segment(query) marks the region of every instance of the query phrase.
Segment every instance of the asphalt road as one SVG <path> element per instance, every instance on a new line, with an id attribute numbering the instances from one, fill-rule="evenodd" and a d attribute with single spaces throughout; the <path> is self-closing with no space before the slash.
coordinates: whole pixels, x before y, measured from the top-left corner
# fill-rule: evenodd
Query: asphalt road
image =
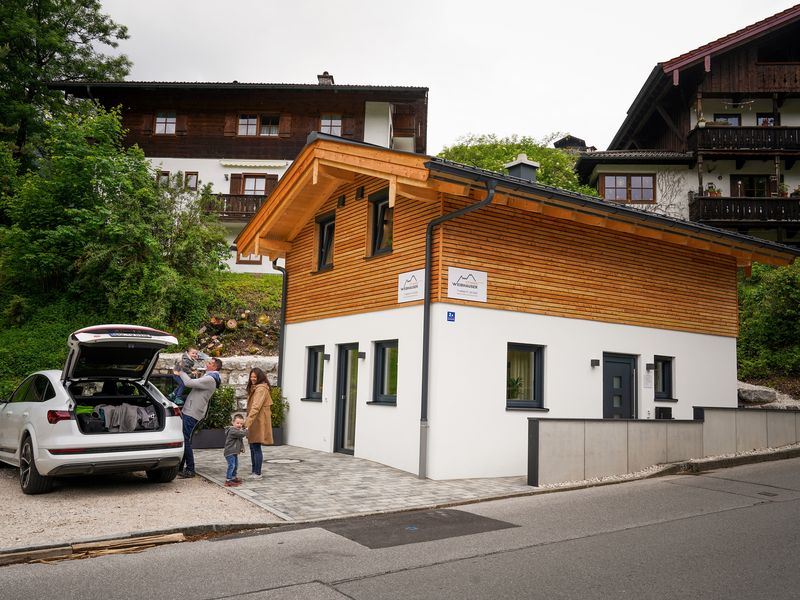
<path id="1" fill-rule="evenodd" d="M 489 502 L 446 510 L 340 522 L 313 527 L 279 529 L 271 533 L 175 545 L 139 553 L 41 565 L 16 565 L 0 568 L 0 599 L 38 599 L 184 598 L 195 600 L 210 598 L 278 599 L 539 598 L 654 598 L 795 599 L 800 597 L 800 458 L 745 466 L 693 476 L 675 476 L 588 489 Z"/>

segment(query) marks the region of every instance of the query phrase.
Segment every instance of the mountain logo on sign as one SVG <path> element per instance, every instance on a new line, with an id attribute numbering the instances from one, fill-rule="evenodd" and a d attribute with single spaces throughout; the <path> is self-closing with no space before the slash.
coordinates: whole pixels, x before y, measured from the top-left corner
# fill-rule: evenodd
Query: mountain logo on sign
<path id="1" fill-rule="evenodd" d="M 413 275 L 404 281 L 401 287 L 401 291 L 402 290 L 418 289 L 419 285 L 418 281 L 415 275 Z"/>

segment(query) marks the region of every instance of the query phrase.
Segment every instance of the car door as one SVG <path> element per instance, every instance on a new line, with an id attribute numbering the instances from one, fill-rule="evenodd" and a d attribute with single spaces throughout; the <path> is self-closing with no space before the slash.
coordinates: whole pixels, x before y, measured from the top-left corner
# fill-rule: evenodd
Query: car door
<path id="1" fill-rule="evenodd" d="M 0 409 L 0 454 L 4 460 L 10 459 L 16 462 L 16 456 L 20 431 L 30 410 L 30 404 L 35 391 L 34 380 L 36 376 L 30 376 L 21 383 L 6 403 Z"/>

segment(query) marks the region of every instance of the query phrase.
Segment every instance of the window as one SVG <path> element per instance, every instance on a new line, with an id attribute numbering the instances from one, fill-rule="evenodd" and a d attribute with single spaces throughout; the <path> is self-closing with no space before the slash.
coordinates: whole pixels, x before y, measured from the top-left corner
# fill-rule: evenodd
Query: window
<path id="1" fill-rule="evenodd" d="M 176 134 L 176 112 L 158 112 L 156 115 L 155 128 L 154 133 L 162 135 L 169 134 Z"/>
<path id="2" fill-rule="evenodd" d="M 655 174 L 620 174 L 618 175 L 600 175 L 599 180 L 599 193 L 607 200 L 619 202 L 642 203 L 655 203 Z"/>
<path id="3" fill-rule="evenodd" d="M 266 183 L 266 176 L 257 176 L 245 175 L 243 183 L 243 195 L 265 195 Z"/>
<path id="4" fill-rule="evenodd" d="M 382 403 L 396 404 L 397 398 L 398 340 L 392 340 L 386 341 L 375 342 L 375 369 L 373 402 Z"/>
<path id="5" fill-rule="evenodd" d="M 317 222 L 318 232 L 317 265 L 317 269 L 320 271 L 332 268 L 333 264 L 333 248 L 334 236 L 335 214 L 330 214 L 319 218 Z"/>
<path id="6" fill-rule="evenodd" d="M 324 346 L 308 347 L 307 377 L 306 382 L 306 399 L 322 400 L 322 390 L 324 366 Z"/>
<path id="7" fill-rule="evenodd" d="M 389 206 L 388 188 L 369 196 L 370 207 L 371 235 L 371 243 L 370 254 L 373 255 L 391 252 L 392 248 L 393 224 L 393 207 Z"/>
<path id="8" fill-rule="evenodd" d="M 342 136 L 342 118 L 340 114 L 322 114 L 320 120 L 320 132 L 337 136 Z"/>
<path id="9" fill-rule="evenodd" d="M 714 113 L 714 121 L 718 123 L 726 123 L 730 126 L 741 126 L 741 115 L 732 113 Z"/>
<path id="10" fill-rule="evenodd" d="M 759 126 L 767 126 L 771 127 L 779 125 L 779 117 L 772 113 L 757 113 L 756 120 L 756 124 Z"/>
<path id="11" fill-rule="evenodd" d="M 162 186 L 168 186 L 170 182 L 170 171 L 158 171 L 156 176 L 158 184 Z"/>
<path id="12" fill-rule="evenodd" d="M 730 185 L 731 195 L 737 197 L 770 197 L 772 190 L 771 180 L 769 175 L 745 175 L 735 174 L 730 176 Z"/>
<path id="13" fill-rule="evenodd" d="M 672 358 L 655 356 L 655 362 L 654 379 L 655 399 L 665 399 L 669 400 L 673 399 L 672 372 Z"/>
<path id="14" fill-rule="evenodd" d="M 509 343 L 507 351 L 507 399 L 506 404 L 508 408 L 543 408 L 543 360 L 544 346 Z"/>
<path id="15" fill-rule="evenodd" d="M 198 184 L 198 172 L 185 172 L 184 187 L 190 190 L 197 190 Z"/>
<path id="16" fill-rule="evenodd" d="M 254 114 L 239 114 L 238 129 L 238 136 L 255 136 L 258 130 L 257 125 L 258 117 Z"/>
<path id="17" fill-rule="evenodd" d="M 259 135 L 264 136 L 278 136 L 279 130 L 279 115 L 260 115 Z"/>

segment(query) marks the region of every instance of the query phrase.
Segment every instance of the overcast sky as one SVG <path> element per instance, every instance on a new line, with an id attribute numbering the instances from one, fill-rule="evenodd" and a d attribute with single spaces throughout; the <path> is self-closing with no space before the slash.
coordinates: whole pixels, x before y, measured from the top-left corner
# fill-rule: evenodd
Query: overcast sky
<path id="1" fill-rule="evenodd" d="M 102 0 L 104 11 L 129 29 L 130 38 L 118 47 L 134 62 L 128 80 L 290 83 L 317 83 L 316 75 L 329 70 L 337 84 L 355 84 L 429 87 L 428 154 L 435 154 L 467 133 L 519 134 L 540 138 L 557 131 L 573 134 L 605 150 L 655 63 L 667 60 L 792 6 L 791 0 L 678 0 L 657 3 L 638 0 L 553 0 L 549 1 L 469 0 L 278 0 Z"/>

